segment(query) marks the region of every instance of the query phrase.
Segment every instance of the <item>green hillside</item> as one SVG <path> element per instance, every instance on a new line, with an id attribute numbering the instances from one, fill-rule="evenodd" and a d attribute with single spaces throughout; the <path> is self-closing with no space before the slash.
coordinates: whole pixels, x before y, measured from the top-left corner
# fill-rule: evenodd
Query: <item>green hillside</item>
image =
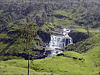
<path id="1" fill-rule="evenodd" d="M 90 37 L 87 38 L 87 39 L 84 39 L 82 40 L 81 38 L 78 38 L 78 37 L 81 37 L 77 35 L 78 37 L 75 36 L 75 35 L 73 37 L 76 37 L 75 39 L 73 38 L 73 41 L 76 40 L 77 37 L 77 40 L 80 40 L 81 39 L 81 41 L 78 42 L 71 45 L 68 45 L 68 46 L 67 45 L 65 49 L 62 49 L 66 51 L 72 51 L 72 50 L 79 53 L 84 53 L 87 52 L 88 50 L 95 48 L 95 47 L 100 46 L 100 38 L 99 38 L 100 37 L 100 32 L 96 30 L 94 31 L 94 30 L 91 30 L 89 31 Z M 77 32 L 83 32 L 84 34 L 87 34 L 87 31 L 83 29 L 76 29 L 75 31 L 77 31 Z M 81 36 L 82 36 L 82 35 Z"/>
<path id="2" fill-rule="evenodd" d="M 99 71 L 99 67 L 95 68 L 96 67 L 92 66 L 92 63 L 83 56 L 74 52 L 65 52 L 66 57 L 65 55 L 65 57 L 59 56 L 61 57 L 55 57 L 47 58 L 43 60 L 35 60 L 37 61 L 33 63 L 36 65 L 32 66 L 32 68 L 37 70 L 38 71 L 44 71 L 56 73 L 61 75 L 62 73 L 62 75 L 67 74 L 65 75 L 69 74 L 71 75 L 75 74 L 76 75 L 81 74 L 85 75 L 86 74 L 94 73 L 94 72 L 91 72 L 96 69 L 95 73 L 96 71 L 97 74 Z M 73 59 L 72 57 L 74 56 L 75 57 L 81 58 L 82 56 L 84 60 Z M 38 65 L 37 67 L 35 66 Z"/>
<path id="3" fill-rule="evenodd" d="M 84 54 L 87 58 L 89 60 L 93 63 L 95 63 L 93 64 L 97 67 L 98 65 L 100 68 L 100 61 L 99 56 L 100 58 L 100 52 L 99 54 L 100 50 L 100 46 L 98 46 L 94 48 L 93 49 L 88 51 Z"/>
<path id="4" fill-rule="evenodd" d="M 100 54 L 100 40 L 98 36 L 100 36 L 100 34 L 98 34 L 93 37 L 91 37 L 85 40 L 85 43 L 89 43 L 89 41 L 94 42 L 95 43 L 88 44 L 90 45 L 85 47 L 92 47 L 90 48 L 84 53 L 80 54 L 76 52 L 72 51 L 66 51 L 62 54 L 64 54 L 64 56 L 58 56 L 48 57 L 44 59 L 40 59 L 34 60 L 35 61 L 30 60 L 30 75 L 32 74 L 39 75 L 43 75 L 41 74 L 45 75 L 43 74 L 49 75 L 53 74 L 54 75 L 74 75 L 72 74 L 77 75 L 87 75 L 85 74 L 92 75 L 98 75 L 100 70 L 99 67 L 100 69 L 100 58 L 99 60 Z M 18 74 L 23 74 L 27 75 L 27 60 L 22 59 L 16 60 L 18 59 L 12 59 L 14 60 L 1 61 L 0 64 L 1 71 L 0 73 L 3 74 L 13 74 L 17 75 L 17 70 L 20 73 Z M 80 46 L 78 48 L 83 51 L 86 49 L 84 48 L 80 49 Z M 73 59 L 73 57 L 75 57 L 78 59 Z M 76 51 L 79 49 L 74 50 Z M 81 43 L 81 42 L 82 41 L 78 42 Z M 70 44 L 69 47 L 71 46 Z M 78 44 L 80 45 L 82 44 Z M 15 69 L 16 71 L 14 71 Z M 97 39 L 94 39 L 95 38 Z M 92 38 L 92 41 L 91 40 Z"/>
<path id="5" fill-rule="evenodd" d="M 98 52 L 100 47 L 98 47 L 96 51 L 94 48 L 92 51 L 94 50 L 94 53 L 96 53 L 96 56 L 91 56 L 94 54 L 91 54 L 91 51 L 86 53 L 87 54 L 80 54 L 72 51 L 68 51 L 64 52 L 64 55 L 66 56 L 58 56 L 48 57 L 44 59 L 34 60 L 33 62 L 33 66 L 30 60 L 30 62 L 31 66 L 30 64 L 30 75 L 33 74 L 40 75 L 42 74 L 45 75 L 43 74 L 50 75 L 52 74 L 57 75 L 82 75 L 80 74 L 85 75 L 87 74 L 92 75 L 98 75 L 100 70 L 99 71 L 100 65 L 99 63 L 100 61 L 98 60 L 100 55 Z M 0 74 L 13 74 L 17 75 L 18 73 L 16 73 L 17 71 L 20 73 L 18 74 L 23 74 L 27 75 L 27 60 L 22 60 L 22 59 L 20 60 L 15 60 L 1 61 L 0 64 L 1 71 Z M 77 59 L 73 59 L 73 57 L 77 57 Z M 83 59 L 81 60 L 78 59 L 81 58 L 83 57 Z M 96 62 L 93 62 L 94 61 Z"/>
<path id="6" fill-rule="evenodd" d="M 69 28 L 72 30 L 69 34 L 73 39 L 73 44 L 69 45 L 62 49 L 64 52 L 63 51 L 64 56 L 58 56 L 48 57 L 43 59 L 39 59 L 33 60 L 35 61 L 30 60 L 30 75 L 99 75 L 100 73 L 100 58 L 99 60 L 100 54 L 100 1 L 98 0 L 74 0 L 76 1 L 70 0 L 0 0 L 0 75 L 27 75 L 27 71 L 28 65 L 27 67 L 28 60 L 27 62 L 28 57 L 28 53 L 25 42 L 25 38 L 24 40 L 19 36 L 19 32 L 27 25 L 31 25 L 34 29 L 35 34 L 32 41 L 31 42 L 30 49 L 34 50 L 36 52 L 35 50 L 42 51 L 47 43 L 49 43 L 51 33 L 58 29 L 58 30 L 62 28 Z M 30 54 L 35 54 L 33 53 L 32 53 Z M 75 57 L 76 59 L 73 58 Z"/>

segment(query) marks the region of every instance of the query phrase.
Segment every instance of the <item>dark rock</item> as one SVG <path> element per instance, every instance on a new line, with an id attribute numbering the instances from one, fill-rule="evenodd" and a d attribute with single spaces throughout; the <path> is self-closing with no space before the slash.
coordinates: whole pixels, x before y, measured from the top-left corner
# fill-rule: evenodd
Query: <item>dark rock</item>
<path id="1" fill-rule="evenodd" d="M 77 57 L 73 57 L 73 59 L 77 59 Z"/>
<path id="2" fill-rule="evenodd" d="M 64 56 L 64 54 L 62 53 L 58 54 L 56 55 L 58 56 Z"/>
<path id="3" fill-rule="evenodd" d="M 80 60 L 84 59 L 82 58 L 84 57 L 80 58 L 78 59 Z"/>
<path id="4" fill-rule="evenodd" d="M 41 69 L 41 70 L 45 70 L 43 69 L 45 68 Z"/>

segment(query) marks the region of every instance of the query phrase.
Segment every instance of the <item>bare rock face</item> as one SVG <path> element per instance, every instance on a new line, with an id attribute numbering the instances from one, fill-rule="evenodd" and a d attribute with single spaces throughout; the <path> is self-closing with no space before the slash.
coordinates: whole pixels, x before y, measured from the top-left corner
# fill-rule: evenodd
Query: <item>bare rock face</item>
<path id="1" fill-rule="evenodd" d="M 73 43 L 75 43 L 83 40 L 88 38 L 88 35 L 84 34 L 86 33 L 78 32 L 71 32 L 70 31 L 69 36 L 73 38 Z"/>
<path id="2" fill-rule="evenodd" d="M 41 37 L 44 43 L 46 43 L 50 41 L 50 34 L 42 31 L 38 31 L 37 33 L 39 36 L 40 37 Z"/>

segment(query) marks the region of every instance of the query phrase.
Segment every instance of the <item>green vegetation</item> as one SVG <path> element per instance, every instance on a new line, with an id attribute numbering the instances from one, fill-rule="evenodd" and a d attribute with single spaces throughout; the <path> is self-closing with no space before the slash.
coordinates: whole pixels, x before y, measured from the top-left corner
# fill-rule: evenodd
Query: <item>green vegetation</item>
<path id="1" fill-rule="evenodd" d="M 79 42 L 75 43 L 71 45 L 69 45 L 64 49 L 65 51 L 72 50 L 79 53 L 84 53 L 91 49 L 96 48 L 98 46 L 100 46 L 100 37 L 99 39 L 100 35 L 100 32 L 96 32 L 95 34 L 95 32 L 91 32 L 91 37 L 90 37 L 85 40 L 83 40 Z"/>
<path id="2" fill-rule="evenodd" d="M 32 62 L 30 59 L 30 75 L 96 75 L 100 74 L 100 58 L 99 60 L 100 54 L 100 7 L 99 0 L 94 0 L 98 2 L 95 3 L 91 0 L 88 1 L 84 0 L 73 1 L 65 0 L 38 0 L 1 0 L 0 3 L 0 74 L 2 75 L 4 74 L 9 75 L 13 74 L 14 75 L 18 75 L 22 74 L 27 75 L 27 67 L 28 69 L 27 61 L 27 57 L 25 57 L 27 53 L 25 42 L 25 40 L 22 40 L 18 35 L 20 30 L 26 27 L 26 25 L 32 25 L 33 28 L 34 26 L 35 35 L 31 43 L 31 46 L 33 50 L 43 50 L 43 46 L 49 42 L 50 38 L 50 33 L 57 29 L 64 28 L 68 28 L 72 29 L 71 33 L 69 33 L 72 38 L 73 38 L 74 44 L 69 45 L 64 48 L 63 51 L 65 51 L 63 56 L 58 56 L 48 57 L 44 59 L 39 59 Z M 77 59 L 73 59 L 73 57 L 77 57 Z M 82 60 L 78 60 L 81 59 L 82 57 Z"/>
<path id="3" fill-rule="evenodd" d="M 34 64 L 33 66 L 31 62 L 30 65 L 30 75 L 33 73 L 37 75 L 40 71 L 40 74 L 46 74 L 48 75 L 52 73 L 55 75 L 57 75 L 55 74 L 59 75 L 63 74 L 61 75 L 68 74 L 73 75 L 73 74 L 77 75 L 81 74 L 86 75 L 84 74 L 94 75 L 98 75 L 99 73 L 99 71 L 100 61 L 98 60 L 100 55 L 98 52 L 100 47 L 96 48 L 92 50 L 93 52 L 90 51 L 84 54 L 80 54 L 72 51 L 68 51 L 64 52 L 64 56 L 58 56 L 48 57 L 44 59 L 34 60 L 33 64 Z M 7 61 L 1 61 L 0 63 L 0 67 L 2 71 L 1 70 L 1 74 L 5 74 L 4 73 L 9 75 L 13 70 L 14 68 L 15 72 L 14 70 L 13 74 L 17 74 L 16 73 L 18 70 L 19 74 L 24 74 L 26 75 L 26 73 L 25 73 L 28 66 L 25 64 L 27 64 L 27 60 L 9 60 Z M 73 59 L 73 57 L 77 57 L 77 59 Z M 79 58 L 84 58 L 81 60 L 79 60 Z M 94 55 L 94 56 L 91 55 L 95 54 Z"/>
<path id="4" fill-rule="evenodd" d="M 30 75 L 32 74 L 39 75 L 45 74 L 49 75 L 53 74 L 54 75 L 69 75 L 67 74 L 74 75 L 72 74 L 77 75 L 81 74 L 84 75 L 88 74 L 91 75 L 98 75 L 100 70 L 99 71 L 100 65 L 100 58 L 99 60 L 100 55 L 99 51 L 100 47 L 100 37 L 99 39 L 100 34 L 98 33 L 96 33 L 94 37 L 91 37 L 87 39 L 82 42 L 82 41 L 77 42 L 79 43 L 74 43 L 78 45 L 79 45 L 77 48 L 73 48 L 76 50 L 70 51 L 65 51 L 64 54 L 64 56 L 58 56 L 48 57 L 44 59 L 42 59 L 34 60 L 33 63 L 30 59 Z M 26 75 L 27 73 L 27 67 L 29 67 L 25 64 L 27 64 L 27 60 L 22 59 L 18 58 L 20 59 L 16 58 L 18 59 L 9 60 L 5 61 L 1 61 L 0 64 L 1 71 L 0 74 L 16 74 L 14 75 L 20 74 L 24 74 Z M 67 50 L 69 48 L 72 48 L 76 46 L 73 44 L 74 45 L 68 45 L 68 47 L 67 49 L 65 48 Z M 82 48 L 85 46 L 80 46 L 82 45 L 84 44 L 82 43 L 86 43 L 83 45 L 86 45 L 86 48 Z M 82 52 L 83 52 L 82 54 L 76 53 L 78 52 L 79 49 L 81 53 Z M 88 49 L 84 54 L 84 52 L 87 47 Z M 77 57 L 77 59 L 73 59 L 73 57 Z M 77 52 L 73 52 L 76 51 L 77 51 Z M 78 60 L 81 59 L 83 60 Z M 16 72 L 18 71 L 19 73 Z M 97 39 L 94 39 L 95 38 Z"/>
<path id="5" fill-rule="evenodd" d="M 27 70 L 28 66 L 26 64 L 28 63 L 27 60 L 21 60 L 23 59 L 19 60 L 15 60 L 1 61 L 0 64 L 0 74 L 3 75 L 3 74 L 10 75 L 14 74 L 15 75 L 21 75 L 22 74 L 27 75 Z M 45 75 L 43 74 L 51 75 L 51 73 L 43 72 L 37 72 L 34 70 L 30 68 L 30 75 L 34 75 L 32 74 L 39 75 Z M 56 73 L 55 75 L 57 75 Z"/>

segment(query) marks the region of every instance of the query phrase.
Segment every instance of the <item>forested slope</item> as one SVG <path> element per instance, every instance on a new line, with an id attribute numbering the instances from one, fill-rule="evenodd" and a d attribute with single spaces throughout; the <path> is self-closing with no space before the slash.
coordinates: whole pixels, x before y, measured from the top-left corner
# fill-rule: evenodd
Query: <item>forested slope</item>
<path id="1" fill-rule="evenodd" d="M 33 49 L 37 49 L 42 50 L 44 45 L 48 43 L 50 39 L 50 32 L 56 29 L 63 28 L 69 28 L 73 29 L 77 28 L 94 29 L 94 28 L 99 30 L 100 28 L 100 12 L 99 14 L 100 7 L 99 3 L 97 3 L 89 1 L 81 1 L 83 0 L 77 1 L 70 1 L 62 0 L 64 1 L 56 0 L 51 1 L 41 0 L 43 1 L 37 0 L 39 1 L 31 0 L 25 0 L 27 1 L 19 0 L 13 0 L 15 1 L 9 0 L 1 0 L 0 3 L 0 55 L 12 55 L 15 53 L 25 53 L 25 45 L 23 40 L 19 38 L 18 34 L 20 30 L 21 29 L 27 24 L 31 24 L 35 27 L 35 31 L 37 32 L 35 37 L 34 38 L 33 43 L 34 41 L 33 48 Z M 80 42 L 82 39 L 82 37 L 79 38 L 81 39 Z M 32 23 L 33 22 L 35 23 Z"/>

